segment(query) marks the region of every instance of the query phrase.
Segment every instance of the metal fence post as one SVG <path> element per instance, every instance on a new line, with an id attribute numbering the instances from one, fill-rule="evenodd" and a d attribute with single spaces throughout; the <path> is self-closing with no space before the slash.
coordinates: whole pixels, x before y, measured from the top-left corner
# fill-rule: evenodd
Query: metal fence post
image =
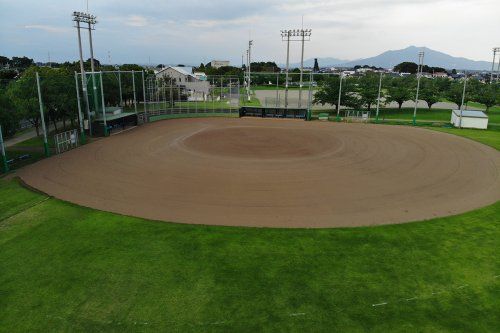
<path id="1" fill-rule="evenodd" d="M 40 73 L 36 72 L 36 80 L 38 93 L 39 105 L 40 113 L 41 117 L 41 121 L 44 137 L 44 150 L 46 157 L 49 157 L 50 155 L 48 144 L 47 136 L 47 132 L 45 124 L 44 114 L 43 109 L 43 105 L 41 91 L 39 78 L 39 74 Z"/>

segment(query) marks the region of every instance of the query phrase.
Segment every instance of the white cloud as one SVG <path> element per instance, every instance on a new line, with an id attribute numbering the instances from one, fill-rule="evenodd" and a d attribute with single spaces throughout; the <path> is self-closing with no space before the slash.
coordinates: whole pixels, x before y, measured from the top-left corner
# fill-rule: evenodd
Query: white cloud
<path id="1" fill-rule="evenodd" d="M 40 30 L 51 33 L 67 33 L 71 30 L 69 29 L 70 28 L 47 25 L 35 24 L 31 24 L 33 25 L 25 25 L 24 28 L 27 29 L 31 29 Z"/>
<path id="2" fill-rule="evenodd" d="M 131 15 L 126 19 L 125 24 L 132 27 L 144 27 L 149 25 L 148 19 L 146 17 L 138 15 Z"/>

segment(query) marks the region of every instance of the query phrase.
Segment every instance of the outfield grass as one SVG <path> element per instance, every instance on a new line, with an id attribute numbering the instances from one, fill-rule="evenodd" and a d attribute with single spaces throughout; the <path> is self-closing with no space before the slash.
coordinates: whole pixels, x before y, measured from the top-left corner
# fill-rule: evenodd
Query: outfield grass
<path id="1" fill-rule="evenodd" d="M 444 128 L 434 127 L 431 129 L 435 130 L 448 133 L 465 137 L 482 143 L 493 147 L 500 151 L 500 130 L 492 130 L 466 129 L 448 128 Z"/>
<path id="2" fill-rule="evenodd" d="M 374 332 L 405 331 L 494 332 L 500 325 L 500 305 L 500 203 L 458 216 L 437 219 L 426 222 L 368 228 L 310 230 L 304 229 L 266 229 L 185 225 L 155 222 L 88 209 L 37 194 L 21 187 L 14 181 L 0 181 L 0 323 L 3 332 L 92 331 L 203 331 L 311 331 Z"/>

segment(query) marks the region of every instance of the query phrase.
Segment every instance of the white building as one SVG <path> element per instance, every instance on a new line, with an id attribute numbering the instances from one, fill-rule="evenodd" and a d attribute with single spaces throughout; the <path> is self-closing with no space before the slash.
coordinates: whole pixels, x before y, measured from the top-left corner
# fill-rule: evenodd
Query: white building
<path id="1" fill-rule="evenodd" d="M 435 78 L 448 78 L 448 74 L 445 72 L 436 72 L 431 75 Z"/>
<path id="2" fill-rule="evenodd" d="M 156 73 L 156 77 L 166 79 L 168 83 L 170 79 L 174 81 L 172 82 L 176 85 L 186 89 L 189 95 L 189 98 L 193 100 L 205 100 L 210 90 L 210 83 L 206 80 L 206 76 L 204 73 L 200 73 L 192 74 L 192 67 L 186 67 L 170 66 L 165 68 L 164 68 Z"/>
<path id="3" fill-rule="evenodd" d="M 481 111 L 471 110 L 462 110 L 464 111 L 456 110 L 452 110 L 452 113 L 450 123 L 455 127 L 468 128 L 483 129 L 487 129 L 488 123 L 488 116 Z"/>
<path id="4" fill-rule="evenodd" d="M 220 60 L 212 60 L 210 63 L 211 67 L 218 69 L 218 68 L 223 67 L 230 66 L 230 61 Z"/>

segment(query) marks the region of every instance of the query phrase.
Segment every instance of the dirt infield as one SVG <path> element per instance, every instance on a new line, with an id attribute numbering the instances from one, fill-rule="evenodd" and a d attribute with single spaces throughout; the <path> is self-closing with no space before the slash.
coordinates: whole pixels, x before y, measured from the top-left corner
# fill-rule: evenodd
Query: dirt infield
<path id="1" fill-rule="evenodd" d="M 418 128 L 361 124 L 329 123 L 271 119 L 223 119 L 208 118 L 172 120 L 150 123 L 136 129 L 95 142 L 66 153 L 43 160 L 20 171 L 21 178 L 28 184 L 58 198 L 89 207 L 130 215 L 175 222 L 203 224 L 280 227 L 339 227 L 399 223 L 460 213 L 492 203 L 500 199 L 500 153 L 494 149 L 460 137 Z"/>

